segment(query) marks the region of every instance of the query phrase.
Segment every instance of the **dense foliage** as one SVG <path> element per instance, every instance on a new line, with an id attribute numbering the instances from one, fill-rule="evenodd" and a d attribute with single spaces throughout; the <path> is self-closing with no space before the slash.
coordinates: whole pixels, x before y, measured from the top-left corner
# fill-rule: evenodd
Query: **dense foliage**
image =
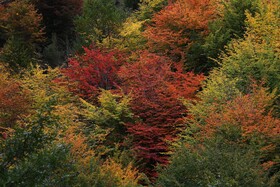
<path id="1" fill-rule="evenodd" d="M 179 61 L 184 57 L 184 55 L 190 46 L 192 42 L 203 36 L 207 34 L 208 30 L 208 25 L 209 21 L 213 20 L 215 16 L 215 11 L 213 2 L 209 0 L 178 0 L 174 3 L 169 5 L 159 12 L 153 16 L 151 23 L 147 28 L 144 33 L 148 41 L 148 45 L 152 48 L 152 51 L 163 53 L 174 58 L 174 60 Z"/>
<path id="2" fill-rule="evenodd" d="M 123 66 L 120 72 L 120 76 L 123 83 L 122 87 L 125 93 L 131 93 L 132 99 L 130 103 L 132 111 L 138 118 L 136 122 L 126 124 L 129 133 L 133 134 L 133 146 L 137 154 L 138 159 L 145 164 L 143 170 L 148 176 L 155 177 L 156 175 L 154 167 L 159 164 L 168 164 L 168 159 L 169 143 L 173 141 L 180 130 L 183 122 L 183 119 L 186 115 L 186 108 L 180 99 L 194 99 L 194 94 L 199 88 L 200 82 L 204 77 L 190 73 L 184 74 L 179 68 L 174 72 L 169 67 L 173 64 L 169 60 L 156 55 L 144 52 L 137 62 Z"/>
<path id="3" fill-rule="evenodd" d="M 227 187 L 240 186 L 275 187 L 280 185 L 280 97 L 280 25 L 279 0 L 264 1 L 260 0 L 61 0 L 2 0 L 0 4 L 0 186 L 75 186 L 120 187 L 154 186 L 167 187 L 208 186 Z"/>
<path id="4" fill-rule="evenodd" d="M 42 20 L 42 16 L 37 12 L 34 5 L 27 1 L 14 1 L 5 7 L 0 5 L 0 29 L 3 34 L 5 42 L 3 48 L 0 52 L 0 60 L 10 66 L 14 71 L 18 71 L 22 67 L 27 67 L 36 62 L 38 58 L 36 54 L 37 51 L 36 48 L 40 42 L 44 41 L 44 30 L 41 24 Z"/>

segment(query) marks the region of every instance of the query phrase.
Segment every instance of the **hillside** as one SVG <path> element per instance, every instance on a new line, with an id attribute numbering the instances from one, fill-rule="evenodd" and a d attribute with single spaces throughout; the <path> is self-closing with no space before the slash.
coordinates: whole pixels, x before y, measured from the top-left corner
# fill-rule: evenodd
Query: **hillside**
<path id="1" fill-rule="evenodd" d="M 70 186 L 121 187 L 151 186 L 160 187 L 250 187 L 280 187 L 280 4 L 280 0 L 17 0 L 0 0 L 0 187 L 21 186 Z"/>

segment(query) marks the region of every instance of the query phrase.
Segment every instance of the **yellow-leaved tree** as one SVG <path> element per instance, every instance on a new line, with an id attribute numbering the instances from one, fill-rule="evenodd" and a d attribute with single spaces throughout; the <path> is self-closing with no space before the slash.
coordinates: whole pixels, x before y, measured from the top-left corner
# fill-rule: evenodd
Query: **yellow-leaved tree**
<path id="1" fill-rule="evenodd" d="M 61 82 L 57 79 L 61 76 L 60 72 L 58 68 L 53 69 L 49 67 L 47 69 L 43 69 L 39 67 L 35 67 L 29 71 L 26 71 L 23 76 L 23 87 L 30 92 L 30 97 L 32 98 L 33 102 L 32 108 L 35 110 L 42 107 L 51 100 L 55 100 L 55 104 L 53 114 L 59 116 L 60 123 L 66 126 L 76 125 L 78 123 L 76 119 L 77 119 L 78 115 L 78 105 L 79 101 L 77 97 L 74 96 L 69 92 L 67 87 Z"/>

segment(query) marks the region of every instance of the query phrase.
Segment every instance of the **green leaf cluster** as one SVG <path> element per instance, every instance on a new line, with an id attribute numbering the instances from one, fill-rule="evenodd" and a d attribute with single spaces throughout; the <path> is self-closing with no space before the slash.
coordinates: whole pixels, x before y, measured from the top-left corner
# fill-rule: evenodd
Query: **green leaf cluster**
<path id="1" fill-rule="evenodd" d="M 76 31 L 79 34 L 78 43 L 79 46 L 88 46 L 94 43 L 101 43 L 106 38 L 110 39 L 116 36 L 118 32 L 118 30 L 121 26 L 121 24 L 124 19 L 126 15 L 125 11 L 120 7 L 115 6 L 115 0 L 102 1 L 104 0 L 84 0 L 83 11 L 81 15 L 76 17 L 75 22 L 74 20 Z"/>
<path id="2" fill-rule="evenodd" d="M 245 145 L 241 142 L 239 137 L 240 133 L 238 129 L 231 127 L 232 129 L 225 128 L 226 130 L 214 138 L 204 139 L 202 145 L 196 142 L 187 148 L 184 144 L 176 154 L 172 156 L 172 162 L 166 169 L 162 169 L 157 184 L 164 187 L 172 186 L 181 187 L 191 187 L 195 186 L 202 187 L 208 186 L 223 187 L 246 187 L 251 186 L 262 187 L 267 186 L 266 178 L 262 172 L 262 168 L 258 164 L 259 159 L 253 148 Z"/>

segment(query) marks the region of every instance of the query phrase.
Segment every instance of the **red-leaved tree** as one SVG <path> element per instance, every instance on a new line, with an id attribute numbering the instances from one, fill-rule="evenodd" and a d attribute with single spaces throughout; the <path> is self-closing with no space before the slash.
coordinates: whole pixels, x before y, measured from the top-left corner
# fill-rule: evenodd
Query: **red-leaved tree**
<path id="1" fill-rule="evenodd" d="M 199 89 L 200 83 L 203 78 L 203 75 L 195 75 L 192 73 L 188 73 L 184 74 L 179 67 L 175 68 L 171 71 L 172 62 L 166 58 L 144 52 L 143 53 L 137 62 L 123 66 L 119 73 L 120 78 L 122 81 L 122 88 L 125 93 L 131 93 L 132 98 L 131 105 L 132 110 L 138 120 L 135 124 L 130 123 L 126 124 L 129 133 L 133 134 L 133 147 L 137 154 L 138 159 L 143 163 L 141 171 L 145 172 L 148 176 L 152 178 L 156 177 L 155 167 L 159 164 L 168 164 L 168 159 L 169 143 L 175 140 L 177 134 L 182 124 L 187 111 L 180 98 L 189 99 L 195 99 L 195 92 Z"/>
<path id="2" fill-rule="evenodd" d="M 84 48 L 86 54 L 78 55 L 74 58 L 69 59 L 69 66 L 62 71 L 68 81 L 70 91 L 71 91 L 77 94 L 81 97 L 95 102 L 100 92 L 100 88 L 108 90 L 115 88 L 118 81 L 117 71 L 119 70 L 121 64 L 123 63 L 121 55 L 115 52 L 109 52 L 103 51 L 99 49 L 92 49 Z"/>

